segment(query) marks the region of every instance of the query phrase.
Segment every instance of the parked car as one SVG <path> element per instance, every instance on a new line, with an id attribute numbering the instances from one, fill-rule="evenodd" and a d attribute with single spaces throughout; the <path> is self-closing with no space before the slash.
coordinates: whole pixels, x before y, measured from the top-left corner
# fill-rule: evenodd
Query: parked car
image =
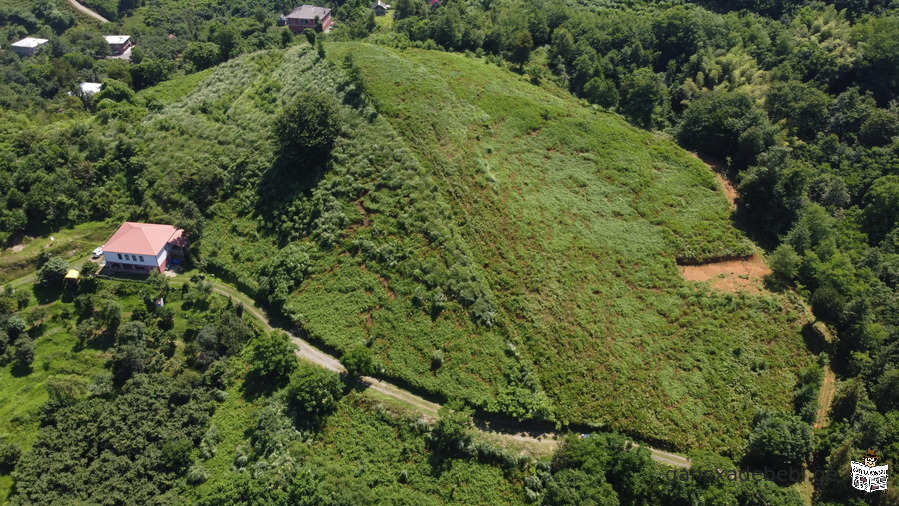
<path id="1" fill-rule="evenodd" d="M 102 246 L 94 249 L 92 258 L 95 259 L 99 258 L 103 253 L 103 248 Z"/>

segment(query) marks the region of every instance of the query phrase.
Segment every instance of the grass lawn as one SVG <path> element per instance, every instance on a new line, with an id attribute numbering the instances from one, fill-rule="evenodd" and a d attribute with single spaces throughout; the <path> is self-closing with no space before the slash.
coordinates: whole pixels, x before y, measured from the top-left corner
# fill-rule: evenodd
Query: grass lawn
<path id="1" fill-rule="evenodd" d="M 393 15 L 393 11 L 388 11 L 387 15 L 379 16 L 374 17 L 379 31 L 385 33 L 389 33 L 392 28 L 394 21 Z"/>
<path id="2" fill-rule="evenodd" d="M 53 232 L 43 237 L 27 237 L 19 244 L 0 251 L 0 285 L 16 279 L 34 274 L 37 260 L 42 252 L 60 256 L 70 261 L 71 267 L 79 266 L 82 261 L 89 258 L 93 249 L 103 244 L 115 231 L 121 223 L 89 222 L 74 227 Z"/>

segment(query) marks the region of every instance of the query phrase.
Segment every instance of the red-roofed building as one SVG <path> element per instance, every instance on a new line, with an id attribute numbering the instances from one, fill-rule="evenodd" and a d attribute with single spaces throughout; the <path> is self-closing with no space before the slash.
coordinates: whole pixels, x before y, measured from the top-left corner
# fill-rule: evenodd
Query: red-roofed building
<path id="1" fill-rule="evenodd" d="M 165 270 L 167 264 L 172 256 L 178 257 L 183 256 L 183 249 L 186 243 L 182 237 L 183 231 L 170 225 L 126 222 L 116 232 L 103 247 L 104 256 L 108 267 L 115 271 L 130 272 L 144 272 L 148 273 L 155 269 L 161 272 Z"/>

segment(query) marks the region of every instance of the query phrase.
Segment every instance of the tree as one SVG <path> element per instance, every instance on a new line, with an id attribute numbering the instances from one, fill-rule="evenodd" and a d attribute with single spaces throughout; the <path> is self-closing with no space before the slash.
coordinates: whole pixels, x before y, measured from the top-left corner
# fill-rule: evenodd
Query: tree
<path id="1" fill-rule="evenodd" d="M 326 370 L 318 366 L 304 363 L 291 377 L 287 390 L 289 405 L 292 409 L 298 422 L 308 424 L 317 428 L 334 409 L 343 389 L 343 385 L 338 374 Z"/>
<path id="2" fill-rule="evenodd" d="M 146 342 L 147 332 L 146 325 L 140 321 L 130 321 L 121 326 L 118 333 L 118 339 L 120 343 L 142 343 Z"/>
<path id="3" fill-rule="evenodd" d="M 68 269 L 68 265 L 66 261 L 60 257 L 53 256 L 37 271 L 37 276 L 41 284 L 45 286 L 52 287 L 61 286 Z"/>
<path id="4" fill-rule="evenodd" d="M 665 121 L 665 113 L 668 101 L 668 92 L 662 80 L 661 75 L 654 74 L 650 68 L 639 68 L 626 78 L 622 84 L 622 96 L 621 111 L 632 123 L 643 128 L 653 128 L 663 126 Z"/>
<path id="5" fill-rule="evenodd" d="M 0 475 L 4 474 L 8 474 L 14 469 L 16 464 L 21 456 L 21 447 L 17 444 L 11 442 L 5 441 L 0 441 Z"/>
<path id="6" fill-rule="evenodd" d="M 293 102 L 275 122 L 274 131 L 278 145 L 284 158 L 301 163 L 318 162 L 329 156 L 339 134 L 341 126 L 338 106 L 331 96 L 319 94 L 303 93 Z"/>
<path id="7" fill-rule="evenodd" d="M 147 59 L 142 62 L 131 67 L 131 73 L 133 85 L 135 90 L 140 90 L 157 84 L 168 79 L 174 72 L 176 68 L 174 61 L 162 59 Z"/>
<path id="8" fill-rule="evenodd" d="M 281 385 L 286 381 L 297 366 L 296 350 L 285 332 L 279 331 L 272 331 L 257 338 L 252 344 L 251 363 L 253 367 L 253 371 L 257 377 L 272 385 Z"/>
<path id="9" fill-rule="evenodd" d="M 766 411 L 757 415 L 749 439 L 746 459 L 754 465 L 765 466 L 780 470 L 801 469 L 806 459 L 810 456 L 812 448 L 812 434 L 810 426 L 798 417 L 788 413 Z"/>
<path id="10" fill-rule="evenodd" d="M 610 108 L 615 107 L 618 103 L 619 97 L 618 92 L 613 81 L 598 77 L 594 77 L 588 81 L 584 87 L 583 94 L 586 99 L 593 104 L 597 104 L 603 107 Z"/>
<path id="11" fill-rule="evenodd" d="M 876 180 L 872 183 L 864 198 L 865 205 L 863 214 L 867 228 L 874 240 L 878 242 L 899 224 L 899 175 L 887 175 Z"/>
<path id="12" fill-rule="evenodd" d="M 527 62 L 530 56 L 534 43 L 531 35 L 529 31 L 523 28 L 514 34 L 508 48 L 509 53 L 507 58 L 511 63 L 516 63 L 520 66 Z"/>
<path id="13" fill-rule="evenodd" d="M 217 44 L 210 42 L 190 42 L 183 53 L 184 60 L 192 64 L 195 70 L 202 70 L 210 67 L 219 62 L 220 48 Z"/>
<path id="14" fill-rule="evenodd" d="M 791 245 L 784 243 L 779 246 L 772 254 L 769 259 L 770 266 L 774 274 L 786 281 L 792 281 L 797 277 L 801 260 L 800 256 Z"/>
<path id="15" fill-rule="evenodd" d="M 27 368 L 31 366 L 35 356 L 35 346 L 34 341 L 30 338 L 22 335 L 16 342 L 13 354 L 16 367 L 23 368 Z"/>
<path id="16" fill-rule="evenodd" d="M 356 346 L 346 353 L 341 358 L 341 362 L 347 370 L 347 374 L 352 377 L 367 376 L 375 374 L 376 370 L 374 364 L 373 355 L 370 349 L 364 346 Z"/>
<path id="17" fill-rule="evenodd" d="M 130 342 L 132 343 L 123 344 L 116 347 L 112 362 L 112 370 L 115 381 L 120 385 L 136 374 L 149 371 L 152 365 L 154 354 L 153 350 L 148 349 L 145 343 L 141 342 Z"/>
<path id="18" fill-rule="evenodd" d="M 316 45 L 316 33 L 313 29 L 306 28 L 303 32 L 304 35 L 307 41 L 310 45 L 310 46 L 315 47 Z"/>
<path id="19" fill-rule="evenodd" d="M 133 102 L 134 96 L 134 92 L 126 83 L 113 79 L 104 80 L 100 91 L 94 99 L 98 102 L 107 98 L 116 102 Z"/>

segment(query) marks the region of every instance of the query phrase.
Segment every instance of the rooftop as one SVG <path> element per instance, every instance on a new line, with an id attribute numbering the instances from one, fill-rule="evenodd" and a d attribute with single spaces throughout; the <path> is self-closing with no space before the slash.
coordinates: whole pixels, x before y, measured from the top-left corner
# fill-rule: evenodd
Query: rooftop
<path id="1" fill-rule="evenodd" d="M 131 36 L 125 35 L 111 35 L 107 36 L 104 36 L 104 38 L 108 44 L 123 44 L 129 40 Z"/>
<path id="2" fill-rule="evenodd" d="M 377 0 L 377 1 L 374 6 L 374 7 L 378 7 L 379 6 L 385 9 L 389 9 L 390 7 L 390 5 L 386 4 L 380 0 Z"/>
<path id="3" fill-rule="evenodd" d="M 93 82 L 81 82 L 79 85 L 80 92 L 84 95 L 88 95 L 87 96 L 95 94 L 101 91 L 102 84 Z"/>
<path id="4" fill-rule="evenodd" d="M 104 246 L 105 252 L 112 252 L 145 255 L 156 255 L 170 242 L 174 242 L 181 238 L 182 230 L 176 228 L 171 225 L 125 222 L 107 242 Z"/>
<path id="5" fill-rule="evenodd" d="M 27 37 L 11 44 L 14 47 L 21 47 L 32 48 L 37 47 L 43 44 L 48 42 L 48 39 L 35 38 L 31 37 Z"/>
<path id="6" fill-rule="evenodd" d="M 287 18 L 308 19 L 313 19 L 317 16 L 322 19 L 331 12 L 331 9 L 309 5 L 304 5 L 294 9 L 291 13 L 287 15 Z"/>

